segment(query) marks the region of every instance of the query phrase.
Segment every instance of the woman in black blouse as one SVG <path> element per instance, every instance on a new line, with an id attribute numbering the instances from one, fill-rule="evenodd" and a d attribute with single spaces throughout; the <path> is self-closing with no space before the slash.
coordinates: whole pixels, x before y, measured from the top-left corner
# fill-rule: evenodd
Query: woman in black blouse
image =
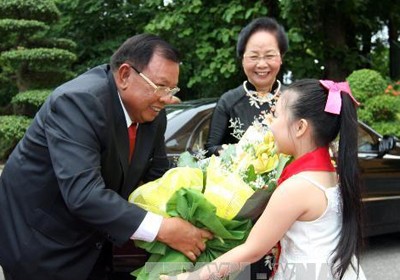
<path id="1" fill-rule="evenodd" d="M 244 27 L 238 36 L 237 49 L 237 56 L 241 60 L 244 72 L 247 78 L 240 86 L 223 94 L 216 105 L 211 122 L 209 136 L 205 147 L 209 156 L 213 154 L 218 155 L 220 149 L 223 144 L 237 143 L 243 132 L 252 124 L 254 120 L 262 118 L 264 114 L 269 112 L 276 101 L 281 85 L 280 81 L 276 79 L 282 63 L 282 58 L 288 48 L 288 40 L 283 27 L 277 23 L 275 19 L 267 17 L 262 17 L 254 20 Z"/>

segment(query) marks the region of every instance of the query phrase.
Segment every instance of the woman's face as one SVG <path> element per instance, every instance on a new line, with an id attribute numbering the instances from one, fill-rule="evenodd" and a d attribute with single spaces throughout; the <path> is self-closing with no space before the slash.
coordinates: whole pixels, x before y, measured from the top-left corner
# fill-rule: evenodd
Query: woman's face
<path id="1" fill-rule="evenodd" d="M 256 87 L 257 91 L 266 91 L 270 92 L 273 84 L 280 69 L 282 61 L 276 37 L 271 33 L 265 30 L 261 30 L 251 35 L 246 45 L 242 63 L 244 71 L 249 81 Z"/>

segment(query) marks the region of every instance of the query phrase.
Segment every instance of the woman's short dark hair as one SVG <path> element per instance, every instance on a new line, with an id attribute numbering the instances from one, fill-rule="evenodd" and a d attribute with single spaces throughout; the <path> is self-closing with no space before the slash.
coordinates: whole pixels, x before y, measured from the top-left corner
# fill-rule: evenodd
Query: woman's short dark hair
<path id="1" fill-rule="evenodd" d="M 245 26 L 241 31 L 238 37 L 237 48 L 237 58 L 242 59 L 245 51 L 246 45 L 250 37 L 255 33 L 261 30 L 270 32 L 272 34 L 276 37 L 281 56 L 282 56 L 287 52 L 288 48 L 288 39 L 285 31 L 283 26 L 278 23 L 274 18 L 266 17 L 261 17 L 255 19 Z"/>
<path id="2" fill-rule="evenodd" d="M 149 62 L 152 57 L 156 52 L 164 58 L 172 61 L 178 63 L 180 62 L 180 56 L 178 50 L 161 38 L 155 35 L 149 34 L 140 34 L 132 37 L 126 40 L 115 52 L 112 56 L 110 62 L 111 70 L 115 71 L 120 65 L 129 61 L 129 62 L 133 63 L 136 68 L 141 71 L 147 66 Z"/>

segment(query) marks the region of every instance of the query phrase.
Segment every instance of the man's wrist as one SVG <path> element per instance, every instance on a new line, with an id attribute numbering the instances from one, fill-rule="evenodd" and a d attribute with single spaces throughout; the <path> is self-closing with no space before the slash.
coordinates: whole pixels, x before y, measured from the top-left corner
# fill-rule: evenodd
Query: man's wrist
<path id="1" fill-rule="evenodd" d="M 133 235 L 132 234 L 131 239 L 136 240 L 142 240 L 147 242 L 151 242 L 155 240 L 159 233 L 162 224 L 164 219 L 161 215 L 155 214 L 151 212 L 148 212 L 140 225 Z"/>

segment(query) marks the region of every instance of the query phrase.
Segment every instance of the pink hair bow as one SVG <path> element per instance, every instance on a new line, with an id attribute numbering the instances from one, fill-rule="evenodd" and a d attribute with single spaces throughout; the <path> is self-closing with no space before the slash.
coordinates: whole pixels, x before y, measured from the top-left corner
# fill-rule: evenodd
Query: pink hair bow
<path id="1" fill-rule="evenodd" d="M 342 102 L 340 92 L 342 91 L 348 94 L 357 106 L 360 104 L 352 95 L 348 82 L 339 82 L 337 83 L 333 81 L 329 80 L 320 80 L 320 83 L 329 91 L 328 93 L 328 97 L 327 102 L 325 107 L 325 111 L 331 113 L 339 115 L 341 110 Z"/>

